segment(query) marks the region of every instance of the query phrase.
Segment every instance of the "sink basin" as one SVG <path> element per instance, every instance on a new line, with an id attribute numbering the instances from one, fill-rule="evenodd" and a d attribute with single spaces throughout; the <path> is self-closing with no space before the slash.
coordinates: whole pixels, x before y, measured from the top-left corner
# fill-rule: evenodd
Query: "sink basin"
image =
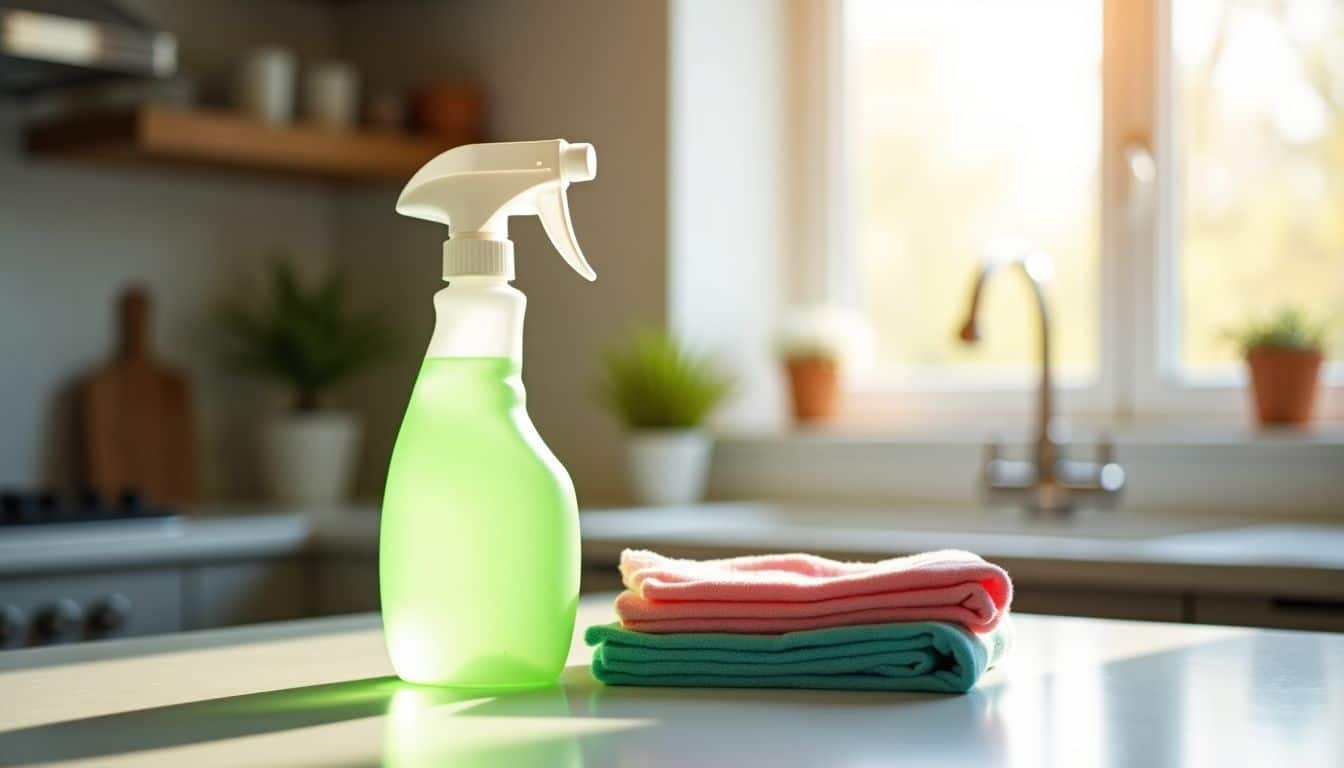
<path id="1" fill-rule="evenodd" d="M 1260 524 L 1171 536 L 1154 543 L 1152 549 L 1156 552 L 1180 552 L 1186 556 L 1225 561 L 1262 562 L 1267 560 L 1282 564 L 1327 567 L 1339 567 L 1340 553 L 1344 553 L 1344 528 L 1333 525 L 1289 524 Z"/>
<path id="2" fill-rule="evenodd" d="M 731 530 L 814 531 L 948 533 L 1010 537 L 1054 537 L 1137 541 L 1228 528 L 1228 521 L 1136 516 L 1132 513 L 1090 511 L 1068 520 L 1034 518 L 1017 509 L 960 509 L 835 506 L 816 504 L 739 503 L 711 503 L 680 508 L 647 508 L 590 513 L 585 519 L 585 532 L 597 515 L 597 528 L 603 528 L 607 514 L 643 532 L 664 534 L 690 532 L 707 535 Z"/>
<path id="3" fill-rule="evenodd" d="M 1037 519 L 1015 509 L 952 509 L 757 502 L 753 503 L 714 503 L 673 507 L 620 509 L 585 512 L 581 524 L 585 542 L 612 547 L 670 547 L 702 557 L 726 556 L 733 552 L 812 551 L 848 559 L 870 559 L 944 548 L 966 549 L 993 558 L 1016 558 L 1019 563 L 1062 560 L 1129 564 L 1127 579 L 1143 578 L 1144 564 L 1162 563 L 1344 568 L 1344 526 L 1286 521 L 1270 523 L 1221 517 L 1163 517 L 1124 512 L 1090 512 L 1070 520 Z"/>
<path id="4" fill-rule="evenodd" d="M 1075 537 L 1114 539 L 1147 539 L 1208 529 L 1213 523 L 1209 521 L 1136 517 L 1131 514 L 1108 512 L 1085 512 L 1072 519 L 1037 518 L 1017 509 L 1006 508 L 977 510 L 955 509 L 846 509 L 834 511 L 821 507 L 766 506 L 758 514 L 763 521 L 798 527 L 834 527 L 865 530 L 893 530 L 961 532 L 983 534 Z"/>

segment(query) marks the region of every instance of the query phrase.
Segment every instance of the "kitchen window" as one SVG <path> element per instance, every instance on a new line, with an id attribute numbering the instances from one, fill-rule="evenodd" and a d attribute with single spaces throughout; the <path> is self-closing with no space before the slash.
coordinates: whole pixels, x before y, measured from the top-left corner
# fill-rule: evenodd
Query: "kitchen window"
<path id="1" fill-rule="evenodd" d="M 803 250 L 820 263 L 802 266 L 828 276 L 825 298 L 857 307 L 876 332 L 876 364 L 853 383 L 853 412 L 910 418 L 951 413 L 1025 411 L 1038 363 L 1036 324 L 1027 284 L 1014 275 L 992 281 L 982 310 L 983 340 L 972 348 L 955 341 L 977 264 L 991 237 L 1020 236 L 1051 254 L 1054 358 L 1064 408 L 1108 419 L 1171 415 L 1234 416 L 1245 408 L 1244 373 L 1225 329 L 1289 303 L 1334 323 L 1320 414 L 1344 416 L 1344 87 L 1344 3 L 1333 0 L 1049 0 L 910 2 L 849 0 L 808 9 L 826 41 L 813 55 L 827 107 L 819 131 L 836 162 L 824 165 L 825 225 L 842 247 Z"/>

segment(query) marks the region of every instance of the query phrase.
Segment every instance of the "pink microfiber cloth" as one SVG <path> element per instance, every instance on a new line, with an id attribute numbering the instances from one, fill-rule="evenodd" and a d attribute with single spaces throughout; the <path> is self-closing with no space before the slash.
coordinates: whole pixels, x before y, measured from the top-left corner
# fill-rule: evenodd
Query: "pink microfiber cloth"
<path id="1" fill-rule="evenodd" d="M 1007 572 L 971 553 L 958 550 L 943 550 L 871 563 L 845 563 L 805 554 L 779 554 L 704 561 L 670 559 L 649 551 L 627 550 L 622 553 L 620 568 L 626 589 L 615 602 L 624 629 L 653 633 L 717 632 L 749 634 L 771 634 L 840 626 L 912 621 L 941 621 L 957 623 L 976 633 L 990 632 L 1007 612 L 1013 591 Z"/>

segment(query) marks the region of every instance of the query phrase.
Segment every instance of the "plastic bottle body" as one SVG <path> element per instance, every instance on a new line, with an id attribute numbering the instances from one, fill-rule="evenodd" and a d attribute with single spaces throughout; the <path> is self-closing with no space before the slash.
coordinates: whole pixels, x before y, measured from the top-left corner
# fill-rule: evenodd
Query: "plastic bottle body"
<path id="1" fill-rule="evenodd" d="M 567 657 L 578 599 L 579 549 L 577 506 L 571 479 L 537 433 L 526 412 L 520 360 L 524 296 L 500 280 L 459 280 L 436 295 L 436 330 L 408 406 L 389 465 L 380 536 L 380 584 L 385 635 L 392 664 L 400 677 L 414 683 L 482 687 L 537 686 L 555 682 Z"/>

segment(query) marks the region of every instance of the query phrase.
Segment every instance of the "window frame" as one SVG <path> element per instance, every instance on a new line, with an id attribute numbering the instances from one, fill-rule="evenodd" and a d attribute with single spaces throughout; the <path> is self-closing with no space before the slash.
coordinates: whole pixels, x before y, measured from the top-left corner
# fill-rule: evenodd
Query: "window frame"
<path id="1" fill-rule="evenodd" d="M 1074 421 L 1134 423 L 1163 419 L 1225 422 L 1244 419 L 1248 401 L 1244 369 L 1227 376 L 1193 379 L 1179 374 L 1176 345 L 1179 325 L 1179 190 L 1171 48 L 1171 0 L 1103 0 L 1100 172 L 1099 335 L 1098 373 L 1093 382 L 1056 381 L 1058 407 Z M 823 162 L 803 163 L 800 169 L 800 208 L 820 215 L 799 216 L 796 279 L 789 298 L 796 304 L 827 302 L 858 307 L 858 279 L 853 263 L 855 220 L 852 156 L 845 142 L 848 99 L 844 15 L 846 1 L 797 4 L 795 70 L 800 100 L 823 108 L 799 110 L 798 145 L 822 148 L 814 156 Z M 880 372 L 846 382 L 845 421 L 850 424 L 926 425 L 999 416 L 1017 419 L 1032 409 L 1035 367 L 1029 377 L 981 385 L 930 383 Z M 1317 405 L 1318 419 L 1344 419 L 1344 363 L 1327 364 Z M 1155 174 L 1146 181 L 1134 176 L 1131 160 L 1149 163 Z"/>

